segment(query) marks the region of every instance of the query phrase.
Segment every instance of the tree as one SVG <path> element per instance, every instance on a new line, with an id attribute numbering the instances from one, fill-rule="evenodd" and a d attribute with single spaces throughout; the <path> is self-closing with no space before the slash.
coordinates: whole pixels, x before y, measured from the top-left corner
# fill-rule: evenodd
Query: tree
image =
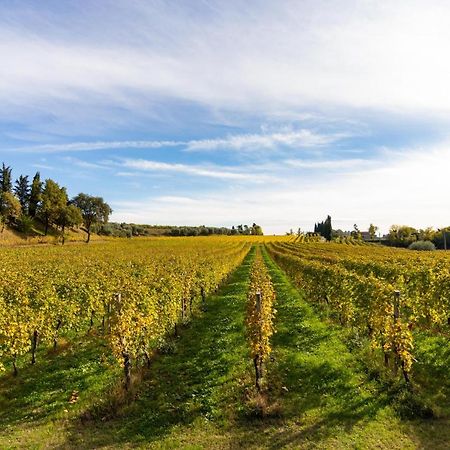
<path id="1" fill-rule="evenodd" d="M 21 207 L 19 202 L 12 193 L 12 171 L 11 167 L 5 165 L 5 163 L 2 163 L 2 167 L 0 171 L 0 219 L 2 226 L 2 233 L 4 229 L 5 223 L 12 223 L 21 215 Z"/>
<path id="2" fill-rule="evenodd" d="M 88 235 L 86 243 L 89 243 L 90 239 L 92 225 L 98 223 L 104 223 L 108 222 L 109 216 L 112 212 L 112 210 L 108 204 L 100 197 L 94 197 L 80 192 L 72 201 L 72 204 L 78 207 L 81 211 L 85 228 Z"/>
<path id="3" fill-rule="evenodd" d="M 0 189 L 1 193 L 11 193 L 12 191 L 12 174 L 11 176 L 12 171 L 11 167 L 7 166 L 6 166 L 4 162 L 2 165 L 2 169 L 0 171 Z"/>
<path id="4" fill-rule="evenodd" d="M 20 217 L 18 218 L 17 223 L 17 229 L 23 233 L 27 235 L 31 234 L 33 231 L 34 222 L 32 218 L 31 217 L 27 215 L 22 213 Z"/>
<path id="5" fill-rule="evenodd" d="M 31 190 L 28 179 L 28 176 L 21 176 L 15 182 L 14 192 L 19 201 L 21 205 L 22 211 L 25 214 L 28 209 L 28 205 L 30 198 L 30 194 Z"/>
<path id="6" fill-rule="evenodd" d="M 331 241 L 332 233 L 332 228 L 331 217 L 332 216 L 328 215 L 324 223 L 323 231 L 322 236 L 326 238 L 327 241 Z"/>
<path id="7" fill-rule="evenodd" d="M 16 199 L 12 193 L 8 192 L 3 192 L 0 194 L 2 199 L 1 204 L 0 215 L 0 219 L 2 226 L 2 233 L 4 230 L 5 223 L 13 224 L 21 214 L 21 209 L 20 202 Z"/>
<path id="8" fill-rule="evenodd" d="M 37 172 L 34 177 L 31 185 L 31 189 L 29 198 L 28 211 L 29 215 L 34 218 L 36 216 L 42 197 L 42 188 L 43 184 L 40 180 L 40 174 L 41 173 Z"/>
<path id="9" fill-rule="evenodd" d="M 419 240 L 427 241 L 431 241 L 434 239 L 435 239 L 437 232 L 431 227 L 426 227 L 428 228 L 419 231 Z"/>
<path id="10" fill-rule="evenodd" d="M 327 241 L 331 241 L 332 235 L 332 228 L 331 217 L 332 216 L 328 215 L 325 221 L 315 224 L 314 229 L 314 233 L 317 233 L 324 237 Z"/>
<path id="11" fill-rule="evenodd" d="M 64 187 L 60 187 L 56 182 L 50 179 L 47 179 L 42 193 L 42 200 L 39 209 L 39 214 L 44 222 L 45 226 L 45 235 L 47 235 L 49 226 L 56 221 L 60 214 L 61 210 L 65 208 L 68 202 L 68 198 L 66 190 Z"/>
<path id="12" fill-rule="evenodd" d="M 263 235 L 263 231 L 261 226 L 260 226 L 255 223 L 253 223 L 251 229 L 251 234 L 254 235 Z"/>
<path id="13" fill-rule="evenodd" d="M 369 229 L 369 234 L 371 239 L 375 239 L 376 238 L 376 234 L 379 228 L 376 226 L 372 224 L 370 224 Z"/>
<path id="14" fill-rule="evenodd" d="M 354 238 L 361 241 L 362 237 L 361 233 L 357 224 L 354 224 L 354 229 L 351 233 L 351 236 Z"/>
<path id="15" fill-rule="evenodd" d="M 59 210 L 59 213 L 55 221 L 56 225 L 61 226 L 62 242 L 63 246 L 65 242 L 65 229 L 68 227 L 72 227 L 81 225 L 83 223 L 83 219 L 81 211 L 78 207 L 73 204 L 69 204 Z"/>
<path id="16" fill-rule="evenodd" d="M 389 231 L 388 239 L 387 241 L 389 245 L 407 247 L 413 242 L 418 240 L 419 232 L 414 228 L 409 226 L 403 225 L 392 225 Z"/>

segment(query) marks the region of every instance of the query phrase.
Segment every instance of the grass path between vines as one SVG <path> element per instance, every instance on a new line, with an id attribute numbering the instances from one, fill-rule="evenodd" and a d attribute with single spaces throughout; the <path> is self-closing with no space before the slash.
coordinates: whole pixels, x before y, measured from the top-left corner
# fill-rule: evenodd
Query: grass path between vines
<path id="1" fill-rule="evenodd" d="M 248 288 L 249 273 L 254 254 L 253 248 L 242 264 L 231 276 L 228 281 L 218 292 L 207 299 L 207 311 L 193 320 L 176 341 L 174 352 L 157 357 L 139 389 L 138 399 L 123 410 L 120 416 L 106 422 L 92 421 L 82 424 L 76 422 L 69 429 L 65 445 L 78 448 L 108 447 L 115 448 L 137 447 L 148 448 L 221 448 L 229 446 L 230 435 L 226 430 L 242 413 L 244 388 L 251 380 L 251 362 L 248 355 L 244 324 L 245 301 Z"/>
<path id="2" fill-rule="evenodd" d="M 426 420 L 402 421 L 392 408 L 392 397 L 381 384 L 368 378 L 361 365 L 344 344 L 342 331 L 339 327 L 324 323 L 317 315 L 281 269 L 271 259 L 265 250 L 264 257 L 277 292 L 276 333 L 272 339 L 274 362 L 270 368 L 271 378 L 276 391 L 272 394 L 276 399 L 281 389 L 284 393 L 281 398 L 283 415 L 286 420 L 285 430 L 275 436 L 273 448 L 301 448 L 410 449 L 450 449 L 450 430 L 448 421 Z M 284 388 L 279 386 L 280 381 L 284 383 Z"/>

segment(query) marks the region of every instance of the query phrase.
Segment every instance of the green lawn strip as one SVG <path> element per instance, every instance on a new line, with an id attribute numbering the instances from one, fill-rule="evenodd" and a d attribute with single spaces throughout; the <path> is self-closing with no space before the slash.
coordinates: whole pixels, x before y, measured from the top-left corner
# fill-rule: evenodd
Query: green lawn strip
<path id="1" fill-rule="evenodd" d="M 429 332 L 415 332 L 414 339 L 415 348 L 414 353 L 416 360 L 413 366 L 412 378 L 417 392 L 426 404 L 432 408 L 436 417 L 445 418 L 450 418 L 450 343 L 448 337 L 437 334 L 433 335 Z"/>
<path id="2" fill-rule="evenodd" d="M 249 272 L 254 253 L 254 248 L 223 287 L 218 292 L 207 299 L 207 311 L 193 320 L 176 341 L 174 351 L 157 357 L 140 387 L 137 399 L 121 411 L 121 416 L 104 422 L 95 420 L 84 423 L 73 422 L 66 445 L 81 448 L 106 445 L 121 447 L 127 445 L 135 446 L 171 448 L 184 440 L 183 447 L 189 448 L 189 442 L 206 439 L 211 445 L 211 436 L 223 436 L 230 432 L 225 429 L 241 416 L 245 407 L 243 400 L 245 388 L 251 381 L 251 365 L 245 336 L 244 321 L 245 303 L 248 287 Z"/>
<path id="3" fill-rule="evenodd" d="M 344 342 L 345 332 L 338 326 L 333 326 L 322 321 L 280 268 L 270 258 L 264 249 L 264 256 L 277 292 L 276 334 L 272 337 L 274 362 L 269 367 L 270 383 L 273 387 L 272 401 L 281 401 L 281 413 L 287 420 L 287 431 L 280 434 L 279 445 L 321 448 L 417 448 L 427 444 L 427 439 L 433 439 L 434 430 L 438 429 L 448 436 L 445 424 L 439 421 L 402 421 L 391 408 L 391 399 L 387 390 L 377 382 L 368 378 L 356 356 L 350 352 Z M 435 438 L 436 448 L 442 448 L 442 438 Z"/>
<path id="4" fill-rule="evenodd" d="M 32 441 L 44 445 L 50 442 L 56 442 L 66 421 L 77 416 L 92 403 L 92 398 L 114 386 L 120 373 L 112 357 L 105 355 L 109 353 L 103 340 L 95 336 L 79 336 L 68 342 L 62 340 L 56 352 L 43 345 L 38 349 L 36 365 L 31 366 L 29 362 L 30 356 L 22 358 L 17 378 L 6 372 L 0 378 L 0 448 L 27 447 Z"/>

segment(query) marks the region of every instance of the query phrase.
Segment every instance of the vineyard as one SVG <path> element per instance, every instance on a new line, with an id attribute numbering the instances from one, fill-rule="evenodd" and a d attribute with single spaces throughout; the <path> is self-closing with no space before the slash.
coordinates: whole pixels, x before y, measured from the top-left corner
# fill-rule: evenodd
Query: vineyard
<path id="1" fill-rule="evenodd" d="M 111 351 L 124 367 L 126 388 L 130 387 L 130 366 L 148 362 L 153 349 L 164 336 L 177 332 L 177 325 L 188 320 L 207 295 L 219 285 L 233 269 L 241 263 L 249 248 L 248 243 L 218 241 L 215 249 L 204 243 L 190 245 L 162 241 L 161 245 L 135 245 L 131 248 L 127 245 L 98 246 L 84 251 L 74 247 L 62 253 L 53 249 L 5 252 L 1 265 L 2 278 L 0 288 L 0 329 L 1 357 L 12 361 L 15 376 L 18 372 L 16 360 L 26 354 L 31 352 L 31 363 L 35 365 L 37 344 L 52 344 L 56 351 L 59 335 L 73 331 L 90 330 L 96 323 L 101 325 Z"/>
<path id="2" fill-rule="evenodd" d="M 0 448 L 116 448 L 331 448 L 450 448 L 450 376 L 450 258 L 446 252 L 416 252 L 371 245 L 356 246 L 314 242 L 297 242 L 290 237 L 211 237 L 114 240 L 86 245 L 4 248 L 0 250 Z"/>
<path id="3" fill-rule="evenodd" d="M 323 245 L 305 245 L 289 243 L 269 244 L 269 251 L 273 258 L 288 274 L 296 284 L 304 290 L 311 301 L 323 304 L 332 311 L 341 325 L 356 328 L 362 335 L 366 334 L 370 340 L 372 348 L 381 350 L 385 366 L 393 365 L 394 372 L 401 368 L 405 381 L 409 383 L 409 374 L 415 361 L 414 352 L 414 331 L 436 334 L 445 337 L 449 337 L 450 313 L 450 260 L 446 254 L 426 256 L 380 248 L 371 248 L 369 253 L 365 247 L 351 248 L 337 244 Z"/>

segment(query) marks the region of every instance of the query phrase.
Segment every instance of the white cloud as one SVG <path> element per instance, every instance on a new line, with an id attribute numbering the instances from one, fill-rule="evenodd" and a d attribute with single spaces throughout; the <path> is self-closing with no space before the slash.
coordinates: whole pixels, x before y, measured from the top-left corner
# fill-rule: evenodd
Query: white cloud
<path id="1" fill-rule="evenodd" d="M 277 187 L 272 185 L 242 190 L 229 189 L 225 192 L 195 196 L 169 197 L 163 196 L 132 202 L 122 202 L 114 205 L 114 219 L 147 223 L 231 225 L 238 223 L 249 223 L 255 221 L 263 225 L 267 233 L 283 233 L 291 228 L 312 229 L 313 223 L 331 214 L 335 228 L 351 229 L 356 222 L 363 230 L 372 222 L 379 226 L 384 233 L 390 225 L 396 223 L 420 227 L 448 225 L 450 205 L 450 180 L 446 163 L 450 158 L 450 143 L 426 152 L 420 149 L 402 153 L 385 153 L 385 160 L 375 167 L 357 168 L 351 174 L 346 171 L 326 176 L 322 175 L 312 180 L 292 175 Z"/>
<path id="2" fill-rule="evenodd" d="M 189 175 L 227 180 L 244 181 L 248 181 L 260 183 L 274 178 L 261 174 L 244 173 L 240 167 L 237 171 L 234 167 L 215 166 L 188 165 L 184 164 L 163 162 L 138 159 L 125 159 L 119 164 L 124 168 L 144 171 L 161 172 L 170 172 L 181 173 Z"/>
<path id="3" fill-rule="evenodd" d="M 86 169 L 107 169 L 108 167 L 107 165 L 100 163 L 94 163 L 82 160 L 77 158 L 71 157 L 65 157 L 61 159 L 66 163 L 70 164 L 72 166 L 81 167 L 79 168 Z"/>
<path id="4" fill-rule="evenodd" d="M 330 134 L 328 135 L 316 133 L 310 130 L 303 129 L 298 131 L 288 131 L 272 133 L 256 134 L 231 135 L 225 138 L 196 140 L 190 141 L 187 145 L 187 151 L 194 151 L 226 149 L 239 150 L 248 150 L 274 148 L 281 146 L 303 148 L 318 147 L 331 144 L 347 136 L 344 134 Z"/>
<path id="5" fill-rule="evenodd" d="M 284 162 L 289 166 L 302 169 L 333 170 L 352 169 L 363 168 L 381 163 L 375 161 L 364 159 L 347 159 L 325 160 L 307 160 L 289 159 Z"/>
<path id="6" fill-rule="evenodd" d="M 174 8 L 168 4 L 118 1 L 102 11 L 102 35 L 98 34 L 98 23 L 95 16 L 84 15 L 82 26 L 66 21 L 50 20 L 42 27 L 40 9 L 31 10 L 37 18 L 22 27 L 17 25 L 23 18 L 20 12 L 8 11 L 14 20 L 0 24 L 0 58 L 4 62 L 0 76 L 0 99 L 4 116 L 13 106 L 43 108 L 55 101 L 59 104 L 89 106 L 101 104 L 110 111 L 111 105 L 145 113 L 162 99 L 189 101 L 220 109 L 273 113 L 279 111 L 304 109 L 313 106 L 363 108 L 441 114 L 450 110 L 450 92 L 447 88 L 450 60 L 445 57 L 450 36 L 450 5 L 443 1 L 400 0 L 395 2 L 359 2 L 339 0 L 331 4 L 320 0 L 300 2 L 262 2 L 259 9 L 233 2 L 213 2 L 195 7 L 193 12 L 184 7 Z M 65 113 L 80 114 L 80 109 L 67 107 Z"/>
<path id="7" fill-rule="evenodd" d="M 54 153 L 79 152 L 105 150 L 150 149 L 177 147 L 183 148 L 187 151 L 230 150 L 248 151 L 272 149 L 281 147 L 294 148 L 314 148 L 329 145 L 349 136 L 345 133 L 323 134 L 306 129 L 295 131 L 283 129 L 277 132 L 254 134 L 239 134 L 229 135 L 225 138 L 205 139 L 182 141 L 164 140 L 166 141 L 148 140 L 117 141 L 71 142 L 60 144 L 49 144 L 20 147 L 9 150 L 20 153 Z"/>
<path id="8" fill-rule="evenodd" d="M 170 141 L 98 141 L 94 142 L 77 142 L 58 144 L 50 144 L 20 147 L 9 150 L 20 153 L 53 153 L 76 152 L 88 151 L 105 150 L 128 149 L 155 149 L 165 147 L 172 147 L 184 145 L 184 142 Z"/>

